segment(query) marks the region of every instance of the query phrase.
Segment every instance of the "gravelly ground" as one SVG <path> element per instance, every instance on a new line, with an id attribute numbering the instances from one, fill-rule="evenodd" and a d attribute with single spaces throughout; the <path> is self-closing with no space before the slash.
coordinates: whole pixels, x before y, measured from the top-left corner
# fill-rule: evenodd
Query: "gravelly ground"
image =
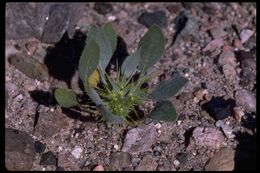
<path id="1" fill-rule="evenodd" d="M 86 10 L 78 25 L 85 27 L 91 24 L 101 25 L 109 21 L 112 23 L 128 53 L 132 53 L 136 48 L 141 36 L 149 29 L 138 22 L 138 18 L 145 12 L 164 11 L 166 15 L 165 22 L 161 27 L 166 40 L 166 47 L 164 56 L 159 62 L 155 64 L 154 69 L 164 73 L 159 79 L 155 79 L 154 84 L 160 80 L 168 79 L 172 72 L 178 71 L 190 81 L 172 100 L 180 116 L 177 122 L 161 122 L 148 119 L 140 123 L 128 125 L 108 127 L 104 124 L 89 121 L 88 115 L 81 116 L 68 113 L 63 115 L 61 109 L 58 105 L 46 104 L 46 100 L 39 106 L 30 93 L 35 90 L 49 92 L 55 84 L 51 81 L 42 82 L 27 76 L 6 61 L 6 89 L 8 93 L 8 104 L 5 111 L 5 127 L 16 129 L 26 132 L 36 140 L 41 141 L 46 147 L 44 152 L 51 151 L 57 159 L 53 161 L 48 165 L 40 163 L 43 158 L 43 153 L 36 153 L 31 170 L 92 170 L 98 165 L 102 165 L 105 170 L 189 170 L 209 170 L 221 166 L 229 170 L 254 169 L 254 159 L 256 127 L 256 107 L 255 103 L 256 89 L 256 6 L 252 3 L 197 3 L 193 4 L 183 3 L 112 3 L 112 9 L 105 15 L 99 14 L 94 7 L 94 3 L 85 4 Z M 235 111 L 231 111 L 231 116 L 219 121 L 214 120 L 201 106 L 217 96 L 222 96 L 226 99 L 234 99 L 241 114 L 241 120 L 234 115 Z M 127 137 L 131 130 L 138 136 L 148 143 L 143 151 L 135 153 L 140 150 L 139 142 L 131 149 L 125 149 L 126 154 L 121 149 L 127 142 Z M 217 154 L 223 148 L 230 148 L 234 149 L 230 153 L 230 159 L 219 166 L 216 162 L 206 168 L 205 167 L 213 156 L 222 157 Z M 175 21 L 181 16 L 184 11 L 189 20 L 181 31 L 177 32 L 176 25 L 181 24 Z M 34 56 L 42 61 L 44 53 L 49 44 L 39 43 Z M 6 50 L 10 50 L 15 43 L 22 46 L 31 39 L 8 41 L 6 45 Z M 241 51 L 249 52 L 248 58 L 239 58 Z M 243 167 L 242 162 L 249 158 L 251 167 Z M 39 119 L 34 131 L 35 114 L 39 114 Z M 236 93 L 241 93 L 241 89 L 247 90 L 242 97 L 238 97 Z M 200 127 L 205 128 L 201 131 L 196 129 Z M 174 42 L 175 34 L 177 37 Z"/>

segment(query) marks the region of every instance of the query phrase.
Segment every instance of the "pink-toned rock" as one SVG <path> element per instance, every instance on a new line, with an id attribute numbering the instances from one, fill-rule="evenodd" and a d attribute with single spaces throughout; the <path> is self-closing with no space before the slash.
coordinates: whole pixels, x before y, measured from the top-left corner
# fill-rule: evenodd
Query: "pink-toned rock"
<path id="1" fill-rule="evenodd" d="M 93 170 L 94 171 L 105 171 L 103 165 L 100 164 L 96 166 Z"/>
<path id="2" fill-rule="evenodd" d="M 244 43 L 248 41 L 248 39 L 255 33 L 253 31 L 248 29 L 245 29 L 241 31 L 240 36 L 241 42 Z"/>
<path id="3" fill-rule="evenodd" d="M 195 145 L 200 148 L 205 147 L 209 149 L 218 149 L 222 147 L 225 141 L 225 138 L 223 134 L 220 130 L 214 128 L 206 127 L 198 127 L 194 129 L 192 136 L 190 140 L 190 143 L 187 149 L 188 150 L 189 150 Z"/>
<path id="4" fill-rule="evenodd" d="M 204 52 L 208 51 L 212 51 L 216 49 L 221 48 L 224 44 L 223 38 L 219 38 L 215 39 L 208 43 L 207 45 L 203 50 Z"/>

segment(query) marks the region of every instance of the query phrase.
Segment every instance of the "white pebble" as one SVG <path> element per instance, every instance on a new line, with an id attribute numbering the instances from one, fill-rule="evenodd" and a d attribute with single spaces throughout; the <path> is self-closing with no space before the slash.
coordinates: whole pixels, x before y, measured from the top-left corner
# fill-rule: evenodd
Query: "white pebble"
<path id="1" fill-rule="evenodd" d="M 180 164 L 180 162 L 178 160 L 174 160 L 173 164 L 176 166 L 179 166 Z"/>
<path id="2" fill-rule="evenodd" d="M 118 144 L 114 145 L 114 148 L 117 150 L 119 150 L 119 146 L 117 145 Z"/>
<path id="3" fill-rule="evenodd" d="M 77 159 L 79 159 L 83 150 L 82 149 L 81 147 L 77 146 L 76 146 L 71 153 L 72 153 L 73 156 Z"/>
<path id="4" fill-rule="evenodd" d="M 162 124 L 159 123 L 155 124 L 155 127 L 158 129 L 162 128 L 161 127 L 161 125 Z"/>
<path id="5" fill-rule="evenodd" d="M 114 21 L 116 18 L 116 16 L 108 16 L 108 20 L 110 21 Z"/>

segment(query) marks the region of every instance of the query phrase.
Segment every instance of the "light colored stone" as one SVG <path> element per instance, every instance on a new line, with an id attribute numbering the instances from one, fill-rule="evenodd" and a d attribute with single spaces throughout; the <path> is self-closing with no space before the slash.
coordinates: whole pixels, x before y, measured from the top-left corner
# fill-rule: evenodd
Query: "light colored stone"
<path id="1" fill-rule="evenodd" d="M 83 151 L 83 149 L 81 147 L 77 146 L 72 150 L 71 154 L 77 159 L 79 159 L 80 158 Z"/>
<path id="2" fill-rule="evenodd" d="M 205 167 L 205 171 L 232 171 L 234 170 L 235 162 L 234 164 L 235 151 L 231 148 L 226 148 L 222 149 L 211 158 L 208 163 Z"/>

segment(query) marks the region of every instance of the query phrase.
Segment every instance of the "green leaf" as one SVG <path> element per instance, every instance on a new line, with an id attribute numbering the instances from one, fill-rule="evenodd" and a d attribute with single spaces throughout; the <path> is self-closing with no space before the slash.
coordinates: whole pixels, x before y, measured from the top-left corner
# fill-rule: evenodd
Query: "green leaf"
<path id="1" fill-rule="evenodd" d="M 140 60 L 140 50 L 138 49 L 137 51 L 127 57 L 123 63 L 121 69 L 121 73 L 125 75 L 127 77 L 128 77 L 134 73 L 137 69 L 138 64 L 139 66 Z"/>
<path id="2" fill-rule="evenodd" d="M 170 101 L 162 101 L 158 103 L 157 104 L 156 106 L 148 116 L 149 118 L 157 120 L 166 121 L 176 121 L 178 117 L 178 114 L 177 114 L 175 109 Z"/>
<path id="3" fill-rule="evenodd" d="M 175 95 L 188 81 L 187 79 L 178 74 L 174 74 L 171 80 L 163 81 L 157 85 L 150 95 L 147 97 L 150 99 L 157 100 L 155 101 L 165 100 Z"/>
<path id="4" fill-rule="evenodd" d="M 93 40 L 88 40 L 81 55 L 79 62 L 79 75 L 82 81 L 85 83 L 88 78 L 94 71 L 97 67 L 99 61 L 100 53 L 100 49 L 97 43 L 92 39 Z"/>
<path id="5" fill-rule="evenodd" d="M 63 107 L 67 108 L 72 107 L 78 105 L 77 98 L 76 100 L 76 95 L 72 90 L 68 89 L 59 88 L 55 90 L 54 94 L 55 98 L 60 106 Z"/>
<path id="6" fill-rule="evenodd" d="M 124 122 L 125 120 L 125 119 L 119 116 L 117 116 L 111 113 L 105 106 L 106 105 L 101 104 L 97 106 L 97 108 L 100 112 L 105 120 L 106 121 L 114 123 L 120 123 L 120 124 Z"/>
<path id="7" fill-rule="evenodd" d="M 114 52 L 116 48 L 117 44 L 117 35 L 111 23 L 108 23 L 104 25 L 103 30 L 103 31 L 105 35 L 109 40 L 111 45 L 112 52 Z"/>
<path id="8" fill-rule="evenodd" d="M 152 25 L 149 29 L 147 33 L 142 37 L 139 43 L 138 48 L 141 48 L 140 57 L 140 66 L 142 71 L 145 71 L 157 62 L 162 55 L 163 55 L 164 51 L 165 42 L 163 34 L 160 28 L 156 25 Z"/>
<path id="9" fill-rule="evenodd" d="M 111 58 L 113 54 L 110 41 L 108 37 L 106 36 L 102 30 L 94 25 L 91 25 L 90 30 L 88 34 L 88 36 L 87 41 L 92 39 L 96 40 L 95 41 L 98 45 L 100 49 L 100 54 L 99 65 L 99 69 L 100 67 L 102 71 L 104 71 L 110 61 Z"/>

